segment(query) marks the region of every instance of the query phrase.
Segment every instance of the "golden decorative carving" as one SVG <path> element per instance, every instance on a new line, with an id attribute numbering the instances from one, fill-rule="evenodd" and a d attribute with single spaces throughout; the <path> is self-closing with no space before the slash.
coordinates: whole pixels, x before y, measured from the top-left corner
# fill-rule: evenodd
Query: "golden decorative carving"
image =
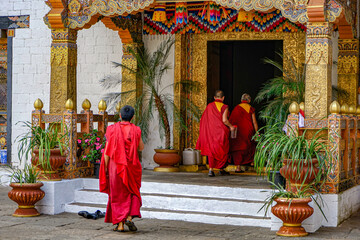
<path id="1" fill-rule="evenodd" d="M 350 105 L 348 111 L 350 112 L 348 113 L 352 115 L 356 113 L 356 107 L 354 105 Z"/>
<path id="2" fill-rule="evenodd" d="M 76 39 L 77 37 L 77 31 L 70 29 L 52 29 L 51 59 L 51 71 L 50 94 L 50 113 L 61 113 L 65 110 L 63 104 L 67 99 L 72 98 L 76 103 L 76 75 L 77 53 Z"/>
<path id="3" fill-rule="evenodd" d="M 340 112 L 340 105 L 337 101 L 333 101 L 330 105 L 329 110 L 331 114 L 339 114 Z"/>
<path id="4" fill-rule="evenodd" d="M 41 98 L 40 100 L 39 98 L 35 100 L 34 104 L 34 108 L 37 110 L 42 110 L 43 106 L 43 101 L 42 103 Z"/>
<path id="5" fill-rule="evenodd" d="M 299 104 L 295 102 L 292 102 L 289 107 L 289 112 L 292 114 L 298 114 L 300 109 Z"/>
<path id="6" fill-rule="evenodd" d="M 338 60 L 338 87 L 343 90 L 344 90 L 349 94 L 346 97 L 340 96 L 339 100 L 341 105 L 344 103 L 356 105 L 358 96 L 357 89 L 358 89 L 359 67 L 359 40 L 355 39 L 339 39 L 338 42 L 339 51 Z"/>
<path id="7" fill-rule="evenodd" d="M 307 27 L 306 52 L 306 82 L 305 97 L 306 117 L 315 118 L 320 118 L 327 117 L 331 98 L 331 76 L 332 54 L 331 34 L 332 30 L 332 25 L 328 23 L 318 23 L 308 23 Z"/>
<path id="8" fill-rule="evenodd" d="M 205 110 L 207 103 L 207 41 L 214 41 L 239 40 L 283 40 L 284 56 L 288 56 L 294 59 L 296 65 L 301 66 L 305 61 L 305 33 L 294 33 L 250 32 L 221 32 L 223 33 L 199 34 L 195 34 L 191 35 L 191 42 L 190 47 L 192 50 L 192 71 L 188 79 L 192 79 L 200 82 L 202 86 L 200 91 L 192 93 L 192 98 L 197 104 L 201 111 Z M 185 62 L 186 57 L 183 56 L 187 48 L 185 44 L 184 36 L 180 36 L 176 35 L 175 52 L 175 82 L 180 81 L 182 77 L 186 76 L 187 66 Z M 193 121 L 192 122 L 191 130 L 192 136 L 192 142 L 190 146 L 194 147 L 198 138 L 199 124 Z M 181 91 L 178 89 L 174 89 L 174 101 L 179 104 Z M 284 69 L 286 70 L 292 67 L 289 58 L 284 58 Z M 180 142 L 180 136 L 174 136 L 174 146 Z"/>
<path id="9" fill-rule="evenodd" d="M 115 108 L 116 108 L 116 112 L 119 113 L 121 109 L 121 105 L 120 102 L 118 102 Z"/>
<path id="10" fill-rule="evenodd" d="M 349 113 L 349 107 L 346 103 L 342 105 L 340 109 L 340 113 L 343 115 L 347 115 L 345 114 Z"/>
<path id="11" fill-rule="evenodd" d="M 107 107 L 107 105 L 105 101 L 103 100 L 101 100 L 98 105 L 99 112 L 100 111 L 106 111 Z"/>
<path id="12" fill-rule="evenodd" d="M 305 103 L 303 102 L 302 101 L 299 105 L 300 110 L 305 111 Z"/>
<path id="13" fill-rule="evenodd" d="M 68 6 L 68 10 L 69 8 L 70 13 L 75 14 L 80 12 L 81 6 L 81 5 L 78 0 L 70 0 Z"/>
<path id="14" fill-rule="evenodd" d="M 356 115 L 358 115 L 359 117 L 360 113 L 360 106 L 357 106 L 356 111 Z"/>
<path id="15" fill-rule="evenodd" d="M 91 106 L 91 102 L 87 99 L 85 99 L 82 104 L 82 106 L 83 110 L 88 111 L 86 110 L 90 110 Z"/>
<path id="16" fill-rule="evenodd" d="M 127 105 L 131 105 L 134 106 L 136 101 L 137 92 L 141 90 L 139 85 L 137 87 L 136 74 L 132 73 L 129 69 L 123 68 L 122 69 L 122 77 L 124 84 L 122 84 L 121 90 L 122 92 L 135 91 L 132 93 L 130 93 L 125 96 L 127 97 L 122 97 L 121 100 L 121 106 Z M 139 44 L 135 43 L 123 43 L 123 49 L 122 64 L 133 70 L 137 70 L 137 62 L 135 57 L 131 55 L 130 49 L 136 50 Z"/>
<path id="17" fill-rule="evenodd" d="M 67 110 L 71 111 L 74 110 L 74 101 L 73 103 L 72 99 L 68 99 L 65 104 L 66 111 Z"/>

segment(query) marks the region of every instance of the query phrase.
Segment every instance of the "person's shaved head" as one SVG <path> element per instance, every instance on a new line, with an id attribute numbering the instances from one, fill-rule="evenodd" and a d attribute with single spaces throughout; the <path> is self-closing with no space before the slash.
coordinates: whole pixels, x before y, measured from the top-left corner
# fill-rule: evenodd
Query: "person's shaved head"
<path id="1" fill-rule="evenodd" d="M 224 92 L 221 90 L 216 90 L 215 93 L 214 97 L 216 98 L 220 98 L 219 99 L 224 97 Z"/>

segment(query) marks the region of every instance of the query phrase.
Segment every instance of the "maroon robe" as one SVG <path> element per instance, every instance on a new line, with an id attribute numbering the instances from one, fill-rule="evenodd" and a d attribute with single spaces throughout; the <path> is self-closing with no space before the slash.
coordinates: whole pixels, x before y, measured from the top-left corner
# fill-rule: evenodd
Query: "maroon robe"
<path id="1" fill-rule="evenodd" d="M 252 119 L 252 115 L 255 111 L 255 109 L 249 105 L 246 101 L 242 101 L 242 103 L 236 106 L 232 112 L 229 119 L 230 123 L 237 126 L 237 137 L 234 139 L 230 139 L 230 154 L 233 160 L 235 165 L 242 165 L 252 163 L 254 155 L 255 149 L 255 145 L 252 138 L 255 133 L 255 129 L 254 128 Z"/>
<path id="2" fill-rule="evenodd" d="M 137 151 L 141 135 L 141 131 L 140 128 L 131 123 L 125 122 L 119 122 L 113 125 L 112 125 L 107 128 L 106 137 L 107 141 L 105 150 L 101 161 L 99 181 L 100 185 L 100 192 L 104 192 L 107 193 L 109 198 L 106 211 L 105 222 L 109 222 L 116 224 L 125 220 L 128 216 L 141 217 L 140 210 L 141 205 L 142 205 L 140 193 L 142 168 Z M 106 176 L 104 154 L 110 157 L 108 165 L 108 176 Z"/>
<path id="3" fill-rule="evenodd" d="M 226 167 L 227 163 L 229 159 L 229 128 L 223 123 L 222 118 L 224 111 L 229 107 L 218 100 L 216 100 L 207 106 L 201 118 L 200 122 L 200 126 L 199 137 L 196 145 L 196 149 L 201 150 L 201 154 L 207 156 L 209 161 L 209 168 L 216 168 L 220 169 Z"/>

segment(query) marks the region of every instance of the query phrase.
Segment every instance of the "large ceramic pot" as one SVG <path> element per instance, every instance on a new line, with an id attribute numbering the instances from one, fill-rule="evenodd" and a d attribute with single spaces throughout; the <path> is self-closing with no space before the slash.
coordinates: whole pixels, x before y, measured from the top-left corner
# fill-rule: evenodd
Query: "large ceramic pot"
<path id="1" fill-rule="evenodd" d="M 312 201 L 311 198 L 295 198 L 291 199 L 285 198 L 278 198 L 274 200 L 278 203 L 271 208 L 272 213 L 283 221 L 283 225 L 276 234 L 281 236 L 294 237 L 300 237 L 308 235 L 308 234 L 305 230 L 301 225 L 302 222 L 313 214 L 314 209 L 307 204 Z"/>
<path id="2" fill-rule="evenodd" d="M 43 183 L 11 183 L 10 187 L 14 188 L 7 194 L 9 198 L 14 201 L 18 204 L 18 208 L 14 212 L 13 216 L 18 217 L 31 217 L 41 215 L 37 210 L 34 205 L 45 196 L 45 192 L 40 189 L 43 185 Z"/>
<path id="3" fill-rule="evenodd" d="M 50 152 L 51 150 L 49 161 L 50 167 L 48 167 L 47 162 L 43 164 L 39 163 L 39 151 L 35 149 L 33 153 L 32 164 L 37 167 L 42 171 L 39 175 L 39 179 L 42 181 L 60 181 L 61 179 L 59 176 L 58 172 L 58 168 L 60 168 L 66 161 L 66 156 L 62 156 L 60 150 L 61 149 L 51 149 Z"/>
<path id="4" fill-rule="evenodd" d="M 287 191 L 297 192 L 297 190 L 305 187 L 313 181 L 319 172 L 318 164 L 318 160 L 314 159 L 310 160 L 311 162 L 303 160 L 298 160 L 285 159 L 283 162 L 283 166 L 280 170 L 280 174 L 286 179 Z"/>
<path id="5" fill-rule="evenodd" d="M 155 149 L 155 154 L 153 158 L 155 162 L 161 166 L 154 168 L 154 171 L 161 172 L 178 172 L 179 168 L 173 166 L 179 163 L 181 159 L 180 155 L 178 154 L 179 150 L 159 149 Z"/>

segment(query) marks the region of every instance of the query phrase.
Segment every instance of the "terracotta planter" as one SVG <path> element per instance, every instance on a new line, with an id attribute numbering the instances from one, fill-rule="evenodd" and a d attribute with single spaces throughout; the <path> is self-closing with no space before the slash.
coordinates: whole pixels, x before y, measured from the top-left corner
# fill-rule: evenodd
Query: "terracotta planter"
<path id="1" fill-rule="evenodd" d="M 179 168 L 173 166 L 179 163 L 181 158 L 179 154 L 178 155 L 179 150 L 159 149 L 155 149 L 155 154 L 153 158 L 155 162 L 156 163 L 160 165 L 160 166 L 155 168 L 154 171 L 161 172 L 178 172 Z"/>
<path id="2" fill-rule="evenodd" d="M 311 183 L 315 178 L 319 172 L 318 164 L 318 160 L 313 158 L 311 163 L 310 163 L 303 160 L 294 160 L 285 159 L 284 161 L 283 159 L 283 166 L 280 170 L 280 174 L 285 178 L 287 183 L 286 187 L 288 191 L 297 192 L 297 189 L 300 189 Z M 303 161 L 300 163 L 300 167 L 298 166 L 299 162 L 299 161 Z M 306 175 L 306 180 L 305 178 Z"/>
<path id="3" fill-rule="evenodd" d="M 39 179 L 42 181 L 60 181 L 61 179 L 59 176 L 58 172 L 58 168 L 60 168 L 66 161 L 66 157 L 61 155 L 60 149 L 52 149 L 51 152 L 49 160 L 50 164 L 50 168 L 48 168 L 47 164 L 43 164 L 39 163 L 39 152 L 38 150 L 34 150 L 32 161 L 32 164 L 39 168 L 42 171 L 39 175 Z"/>
<path id="4" fill-rule="evenodd" d="M 301 225 L 302 222 L 313 214 L 314 209 L 307 204 L 312 201 L 311 198 L 297 198 L 291 199 L 283 198 L 279 198 L 274 200 L 278 203 L 270 209 L 274 215 L 279 218 L 283 221 L 283 225 L 276 234 L 281 236 L 294 237 L 300 237 L 308 235 L 308 234 L 305 230 Z M 291 203 L 289 207 L 290 200 Z"/>
<path id="5" fill-rule="evenodd" d="M 40 189 L 43 185 L 43 183 L 11 183 L 10 187 L 14 188 L 7 194 L 9 198 L 14 201 L 18 204 L 18 208 L 14 212 L 13 216 L 18 217 L 31 217 L 41 215 L 36 209 L 34 205 L 45 196 L 45 192 Z"/>

